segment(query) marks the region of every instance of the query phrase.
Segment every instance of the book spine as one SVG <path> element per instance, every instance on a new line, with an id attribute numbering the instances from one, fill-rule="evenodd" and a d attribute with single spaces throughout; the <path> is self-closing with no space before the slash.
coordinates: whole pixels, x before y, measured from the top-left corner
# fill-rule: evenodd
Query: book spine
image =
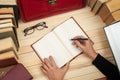
<path id="1" fill-rule="evenodd" d="M 1 51 L 0 49 L 0 54 L 4 54 L 2 53 L 10 51 L 14 48 L 9 47 L 11 48 L 8 48 L 4 50 Z"/>
<path id="2" fill-rule="evenodd" d="M 120 20 L 120 10 L 116 11 L 110 14 L 110 15 L 105 21 L 106 25 L 110 25 L 112 22 Z"/>
<path id="3" fill-rule="evenodd" d="M 90 1 L 90 0 L 87 0 L 87 4 L 89 7 Z"/>
<path id="4" fill-rule="evenodd" d="M 111 24 L 114 20 L 115 21 L 112 15 L 111 15 L 105 20 L 105 24 L 107 25 Z"/>
<path id="5" fill-rule="evenodd" d="M 100 0 L 98 0 L 96 4 L 95 5 L 95 6 L 92 11 L 96 14 L 97 14 L 100 9 L 101 5 L 102 7 L 102 2 L 101 4 Z"/>
<path id="6" fill-rule="evenodd" d="M 90 5 L 89 5 L 91 9 L 91 11 L 92 11 L 94 7 L 97 2 L 97 0 L 91 0 L 90 3 Z"/>
<path id="7" fill-rule="evenodd" d="M 110 11 L 105 3 L 100 10 L 98 14 L 101 18 L 103 21 L 104 23 L 105 21 L 105 19 L 110 15 Z"/>
<path id="8" fill-rule="evenodd" d="M 17 48 L 17 52 L 19 48 L 20 47 L 18 39 L 16 27 L 13 27 L 14 34 L 15 36 L 15 40 L 14 41 Z"/>
<path id="9" fill-rule="evenodd" d="M 100 13 L 98 13 L 100 17 L 101 17 L 104 22 L 105 22 L 105 21 L 110 15 L 112 13 L 120 9 L 120 5 L 119 7 L 120 3 L 120 0 L 110 0 L 104 5 L 103 6 L 99 12 Z"/>
<path id="10" fill-rule="evenodd" d="M 14 57 L 13 58 L 3 59 L 5 60 L 0 60 L 0 68 L 6 67 L 12 65 L 14 65 L 18 63 Z"/>
<path id="11" fill-rule="evenodd" d="M 13 7 L 15 18 L 15 20 L 18 27 L 18 20 L 20 19 L 18 7 L 17 5 L 0 5 L 0 8 Z"/>
<path id="12" fill-rule="evenodd" d="M 15 31 L 10 31 L 2 33 L 0 33 L 0 39 L 6 38 L 10 36 L 12 37 L 13 41 L 15 44 L 16 49 L 18 52 L 19 48 L 19 43 L 16 30 L 15 30 L 13 26 L 13 30 Z"/>
<path id="13" fill-rule="evenodd" d="M 103 5 L 104 4 L 110 1 L 111 0 L 98 0 L 96 3 L 94 9 L 93 7 L 93 11 L 96 15 L 98 13 Z"/>

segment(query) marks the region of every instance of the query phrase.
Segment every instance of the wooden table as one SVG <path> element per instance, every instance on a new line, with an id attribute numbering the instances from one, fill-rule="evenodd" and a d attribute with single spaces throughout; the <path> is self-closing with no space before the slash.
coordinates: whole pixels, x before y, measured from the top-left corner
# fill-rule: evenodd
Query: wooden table
<path id="1" fill-rule="evenodd" d="M 24 23 L 21 21 L 19 21 L 19 28 L 17 29 L 18 33 L 19 42 L 20 44 L 20 48 L 18 54 L 20 62 L 25 66 L 32 75 L 35 78 L 32 80 L 48 80 L 46 76 L 42 73 L 40 69 L 41 63 L 40 59 L 38 57 L 31 47 L 31 43 L 32 44 L 36 41 L 42 37 L 46 34 L 48 33 L 55 27 L 59 24 L 67 19 L 72 16 L 74 17 L 84 30 L 93 41 L 94 42 L 94 46 L 95 50 L 107 59 L 113 63 L 114 63 L 114 60 L 105 35 L 103 28 L 105 25 L 101 19 L 98 15 L 93 15 L 95 14 L 91 12 L 89 7 L 85 7 L 85 8 L 77 10 L 62 14 L 50 17 L 37 20 L 25 23 Z M 85 55 L 86 54 L 82 54 L 77 57 L 71 62 L 70 67 L 65 77 L 65 80 L 92 80 L 100 78 L 105 76 L 93 65 L 91 64 L 92 60 Z M 49 27 L 50 28 L 39 31 L 36 29 L 34 33 L 25 37 L 23 31 L 26 27 L 29 27 L 36 24 L 41 21 L 45 21 Z"/>

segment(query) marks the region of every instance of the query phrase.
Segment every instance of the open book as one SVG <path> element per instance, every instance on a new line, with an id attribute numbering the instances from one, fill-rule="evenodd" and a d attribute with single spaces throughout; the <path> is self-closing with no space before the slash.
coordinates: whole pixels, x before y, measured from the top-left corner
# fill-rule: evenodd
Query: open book
<path id="1" fill-rule="evenodd" d="M 32 45 L 33 48 L 41 59 L 43 60 L 44 58 L 48 58 L 49 56 L 53 56 L 54 59 L 58 67 L 61 67 L 71 60 L 76 56 L 82 52 L 81 50 L 77 48 L 73 45 L 72 46 L 72 41 L 70 40 L 76 36 L 81 35 L 82 35 L 86 37 L 87 39 L 88 37 L 82 29 L 78 24 L 73 18 L 71 18 L 67 20 L 62 23 L 56 27 L 56 28 L 46 35 L 41 39 L 36 42 Z"/>
<path id="2" fill-rule="evenodd" d="M 104 27 L 105 32 L 109 42 L 109 44 L 113 53 L 114 57 L 118 67 L 120 73 L 120 40 L 119 42 L 120 38 L 120 21 L 119 21 L 117 22 L 116 22 L 108 26 Z"/>

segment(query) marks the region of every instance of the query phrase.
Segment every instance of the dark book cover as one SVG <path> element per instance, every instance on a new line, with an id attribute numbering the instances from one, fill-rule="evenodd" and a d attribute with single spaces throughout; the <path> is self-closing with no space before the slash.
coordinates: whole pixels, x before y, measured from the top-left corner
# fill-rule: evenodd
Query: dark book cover
<path id="1" fill-rule="evenodd" d="M 18 63 L 14 57 L 13 58 L 3 59 L 5 60 L 0 60 L 0 68 L 6 67 L 12 65 L 14 65 Z"/>
<path id="2" fill-rule="evenodd" d="M 6 73 L 6 75 L 0 80 L 32 80 L 33 77 L 31 75 L 23 65 L 19 63 L 20 64 L 18 64 L 9 71 Z"/>
<path id="3" fill-rule="evenodd" d="M 15 65 L 10 66 L 1 68 L 0 69 L 0 80 L 5 76 L 7 72 L 11 70 Z"/>

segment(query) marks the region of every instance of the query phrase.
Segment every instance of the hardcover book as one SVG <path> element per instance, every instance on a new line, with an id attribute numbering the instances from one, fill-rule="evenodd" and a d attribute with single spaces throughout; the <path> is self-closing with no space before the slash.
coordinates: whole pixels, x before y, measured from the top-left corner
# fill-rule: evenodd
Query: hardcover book
<path id="1" fill-rule="evenodd" d="M 75 37 L 75 36 L 82 35 L 86 37 L 87 39 L 88 37 L 87 35 L 75 20 L 74 18 L 71 18 L 67 20 L 59 25 L 53 30 L 42 38 L 40 39 L 32 45 L 33 49 L 35 50 L 37 54 L 40 58 L 42 61 L 44 58 L 48 58 L 49 56 L 53 56 L 54 59 L 58 67 L 61 67 L 78 55 L 83 51 L 79 49 L 72 45 L 72 43 L 71 39 Z"/>
<path id="2" fill-rule="evenodd" d="M 20 12 L 21 18 L 24 22 L 31 21 L 37 19 L 43 18 L 55 15 L 63 13 L 74 10 L 82 8 L 86 6 L 86 0 L 17 0 L 18 7 Z M 35 11 L 32 11 L 33 10 Z"/>
<path id="3" fill-rule="evenodd" d="M 17 52 L 15 46 L 15 45 L 11 37 L 7 37 L 9 38 L 0 39 L 0 45 L 4 45 L 5 46 L 0 46 L 0 54 L 8 51 L 13 51 L 17 58 L 18 58 Z"/>
<path id="4" fill-rule="evenodd" d="M 118 10 L 116 11 L 112 13 L 111 12 L 108 18 L 107 18 L 105 22 L 107 26 L 108 25 L 112 23 L 112 22 L 120 20 L 120 10 Z"/>
<path id="5" fill-rule="evenodd" d="M 101 7 L 101 8 L 98 14 L 104 22 L 105 22 L 108 17 L 109 17 L 110 13 L 112 13 L 119 10 L 120 8 L 120 0 L 111 0 L 109 1 Z"/>
<path id="6" fill-rule="evenodd" d="M 10 1 L 6 0 L 0 0 L 0 8 L 9 8 L 7 7 L 12 8 L 13 8 L 14 13 L 16 22 L 18 26 L 18 19 L 20 18 L 18 8 L 16 1 L 17 0 L 8 0 Z"/>
<path id="7" fill-rule="evenodd" d="M 19 45 L 18 38 L 17 38 L 15 33 L 13 29 L 15 27 L 9 27 L 5 28 L 0 28 L 0 39 L 5 39 L 3 38 L 11 37 L 15 45 L 16 51 L 18 51 L 19 47 Z M 3 46 L 2 45 L 2 47 L 3 47 Z"/>
<path id="8" fill-rule="evenodd" d="M 3 19 L 14 18 L 13 14 L 7 13 L 0 13 L 0 19 L 2 20 Z"/>
<path id="9" fill-rule="evenodd" d="M 96 14 L 98 13 L 101 8 L 106 2 L 111 1 L 109 0 L 97 0 L 97 1 L 92 11 Z"/>
<path id="10" fill-rule="evenodd" d="M 0 19 L 0 24 L 8 23 L 11 22 L 12 24 L 12 19 L 2 19 L 1 21 Z"/>
<path id="11" fill-rule="evenodd" d="M 5 74 L 0 80 L 32 80 L 33 77 L 32 76 L 24 66 L 25 65 L 23 65 L 19 63 L 19 64 L 16 65 Z"/>
<path id="12" fill-rule="evenodd" d="M 9 8 L 11 7 L 7 8 L 6 7 L 4 8 L 0 8 L 0 14 L 14 14 L 13 8 Z"/>
<path id="13" fill-rule="evenodd" d="M 14 65 L 18 63 L 16 55 L 15 56 L 14 51 L 11 50 L 11 51 L 4 52 L 0 54 L 0 68 L 6 67 L 12 65 Z"/>
<path id="14" fill-rule="evenodd" d="M 97 2 L 97 0 L 90 0 L 89 7 L 90 5 L 91 11 L 92 11 L 95 6 Z"/>
<path id="15" fill-rule="evenodd" d="M 10 20 L 0 20 L 0 29 L 3 28 L 14 27 L 13 22 L 12 24 L 12 19 L 8 19 Z"/>
<path id="16" fill-rule="evenodd" d="M 11 65 L 11 66 L 0 68 L 0 80 L 7 74 L 7 72 L 11 70 L 15 65 Z"/>

